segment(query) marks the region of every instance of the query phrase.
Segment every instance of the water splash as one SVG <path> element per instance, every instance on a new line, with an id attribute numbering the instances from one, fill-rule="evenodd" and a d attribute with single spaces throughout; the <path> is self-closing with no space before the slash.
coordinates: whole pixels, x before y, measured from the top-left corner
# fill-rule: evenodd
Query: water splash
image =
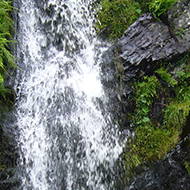
<path id="1" fill-rule="evenodd" d="M 20 68 L 17 77 L 16 86 L 18 90 L 17 113 L 17 124 L 19 129 L 18 142 L 18 146 L 20 150 L 19 173 L 22 183 L 20 189 L 51 190 L 78 190 L 82 189 L 105 190 L 112 189 L 114 181 L 112 177 L 112 168 L 116 159 L 121 151 L 121 147 L 118 143 L 118 132 L 117 127 L 113 123 L 111 116 L 106 107 L 109 102 L 104 93 L 100 78 L 100 69 L 99 64 L 101 60 L 101 54 L 105 49 L 97 39 L 93 26 L 94 18 L 90 16 L 88 8 L 90 2 L 82 0 L 77 1 L 73 0 L 47 0 L 41 1 L 21 0 L 14 2 L 20 10 L 18 15 L 17 40 L 19 43 L 16 56 L 20 58 L 17 63 Z"/>

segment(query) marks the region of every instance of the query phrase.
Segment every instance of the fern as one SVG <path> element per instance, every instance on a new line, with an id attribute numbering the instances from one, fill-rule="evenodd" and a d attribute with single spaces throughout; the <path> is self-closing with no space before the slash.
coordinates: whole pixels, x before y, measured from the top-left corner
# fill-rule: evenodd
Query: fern
<path id="1" fill-rule="evenodd" d="M 185 125 L 187 116 L 188 116 L 190 109 L 190 99 L 187 100 L 189 101 L 184 101 L 177 103 L 179 102 L 174 102 L 170 103 L 170 105 L 166 107 L 164 117 L 164 121 L 166 126 L 167 125 L 169 127 L 175 127 L 181 130 L 184 125 Z"/>
<path id="2" fill-rule="evenodd" d="M 8 74 L 8 69 L 11 68 L 15 67 L 16 65 L 14 61 L 14 58 L 11 52 L 9 51 L 8 44 L 13 42 L 15 41 L 11 40 L 11 33 L 10 31 L 13 27 L 13 21 L 9 14 L 11 10 L 12 12 L 13 7 L 11 6 L 11 2 L 9 1 L 4 0 L 0 0 L 0 93 L 5 99 L 5 90 L 6 92 L 4 85 L 4 72 L 7 72 Z"/>
<path id="3" fill-rule="evenodd" d="M 168 84 L 169 88 L 170 86 L 173 87 L 178 84 L 177 80 L 176 80 L 171 76 L 172 75 L 168 73 L 167 70 L 166 68 L 166 70 L 162 67 L 156 71 L 154 72 L 157 73 L 162 79 L 163 80 Z"/>
<path id="4" fill-rule="evenodd" d="M 179 71 L 175 72 L 174 74 L 176 78 L 177 82 L 175 83 L 175 87 L 174 89 L 175 95 L 171 100 L 170 104 L 167 106 L 166 107 L 164 111 L 164 122 L 167 127 L 175 127 L 179 130 L 181 130 L 184 125 L 185 125 L 187 116 L 189 114 L 190 108 L 190 86 L 189 82 L 190 72 L 190 64 L 188 64 L 188 55 L 185 55 L 180 61 L 181 66 L 178 66 Z M 174 78 L 170 76 L 168 81 L 170 81 Z M 185 65 L 185 62 L 187 62 L 187 65 Z"/>
<path id="5" fill-rule="evenodd" d="M 10 69 L 11 68 L 12 68 L 16 66 L 15 61 L 14 63 L 14 58 L 10 51 L 6 49 L 8 48 L 8 43 L 13 42 L 15 41 L 9 40 L 6 38 L 6 34 L 0 34 L 0 57 L 4 60 L 8 61 Z M 2 65 L 1 63 L 0 67 L 4 69 L 5 71 L 6 69 L 6 68 L 4 64 Z"/>
<path id="6" fill-rule="evenodd" d="M 140 104 L 145 104 L 149 106 L 152 104 L 153 98 L 155 96 L 157 96 L 156 89 L 157 91 L 158 83 L 158 79 L 154 76 L 149 77 L 145 76 L 143 82 L 138 83 L 136 86 L 136 97 L 135 97 L 137 105 Z"/>
<path id="7" fill-rule="evenodd" d="M 0 0 L 0 33 L 3 33 L 10 34 L 10 27 L 13 28 L 13 21 L 9 15 L 9 12 L 11 12 L 13 8 L 11 5 L 11 2 L 10 1 Z"/>
<path id="8" fill-rule="evenodd" d="M 135 100 L 136 104 L 135 113 L 134 111 L 135 116 L 132 116 L 132 120 L 135 126 L 141 127 L 145 127 L 151 123 L 150 119 L 148 115 L 149 114 L 154 97 L 157 97 L 158 79 L 154 76 L 148 77 L 149 76 L 144 76 L 144 80 L 141 82 L 139 82 L 135 83 L 135 88 L 134 86 L 135 94 Z"/>
<path id="9" fill-rule="evenodd" d="M 152 12 L 156 18 L 160 16 L 161 15 L 165 15 L 170 6 L 174 4 L 174 3 L 178 1 L 176 0 L 154 0 L 149 4 L 149 8 L 150 12 Z"/>

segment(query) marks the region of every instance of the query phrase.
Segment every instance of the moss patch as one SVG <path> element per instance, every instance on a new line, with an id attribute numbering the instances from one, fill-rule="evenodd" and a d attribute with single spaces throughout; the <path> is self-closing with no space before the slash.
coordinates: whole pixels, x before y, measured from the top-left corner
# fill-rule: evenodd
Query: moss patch
<path id="1" fill-rule="evenodd" d="M 126 144 L 123 154 L 125 162 L 125 166 L 128 171 L 130 176 L 138 165 L 146 162 L 150 162 L 158 160 L 164 157 L 170 149 L 174 148 L 177 143 L 179 142 L 182 129 L 186 124 L 186 120 L 190 110 L 190 61 L 189 55 L 185 55 L 176 63 L 176 67 L 174 69 L 169 63 L 163 64 L 159 64 L 156 71 L 150 76 L 145 76 L 134 83 L 133 88 L 134 94 L 135 108 L 133 113 L 129 116 L 133 124 L 134 135 L 129 138 Z M 163 117 L 161 122 L 156 118 L 154 118 L 154 114 L 152 114 L 152 109 L 156 104 L 162 104 L 163 107 L 162 112 L 162 117 Z M 169 96 L 164 104 L 164 100 L 158 98 L 160 90 Z M 161 102 L 157 101 L 161 100 Z"/>
<path id="2" fill-rule="evenodd" d="M 131 24 L 138 19 L 141 14 L 147 12 L 152 12 L 156 18 L 158 18 L 162 15 L 166 15 L 167 10 L 169 9 L 171 5 L 175 3 L 178 0 L 147 0 L 149 1 L 141 0 L 136 0 L 138 1 L 132 0 L 101 0 L 96 12 L 97 14 L 97 20 L 96 25 L 97 33 L 106 38 L 109 40 L 114 40 L 120 38 Z"/>
<path id="3" fill-rule="evenodd" d="M 126 0 L 118 1 L 102 0 L 99 5 L 97 11 L 97 20 L 96 26 L 97 32 L 110 40 L 115 39 L 122 36 L 124 32 L 134 21 L 138 19 L 141 14 L 140 5 L 139 3 L 134 1 L 135 0 Z"/>

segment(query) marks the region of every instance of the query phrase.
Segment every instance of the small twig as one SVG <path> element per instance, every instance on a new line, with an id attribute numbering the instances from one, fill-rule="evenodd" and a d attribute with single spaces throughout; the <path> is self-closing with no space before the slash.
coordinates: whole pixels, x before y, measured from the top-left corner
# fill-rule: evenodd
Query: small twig
<path id="1" fill-rule="evenodd" d="M 154 104 L 159 104 L 165 106 L 169 106 L 169 105 L 161 103 L 157 103 L 157 102 Z"/>

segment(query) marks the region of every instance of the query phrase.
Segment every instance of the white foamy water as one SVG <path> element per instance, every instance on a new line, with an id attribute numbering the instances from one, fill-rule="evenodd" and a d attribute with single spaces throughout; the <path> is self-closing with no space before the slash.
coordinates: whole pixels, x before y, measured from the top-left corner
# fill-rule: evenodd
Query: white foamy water
<path id="1" fill-rule="evenodd" d="M 109 102 L 104 93 L 100 77 L 100 68 L 101 54 L 106 49 L 101 47 L 101 43 L 97 40 L 95 31 L 92 26 L 94 19 L 90 16 L 88 8 L 89 1 L 75 0 L 45 0 L 41 1 L 19 0 L 14 3 L 20 10 L 18 14 L 17 38 L 18 44 L 16 55 L 19 58 L 17 63 L 20 68 L 18 71 L 16 85 L 18 92 L 17 109 L 16 118 L 17 116 L 18 136 L 17 140 L 20 153 L 18 171 L 21 182 L 20 189 L 27 190 L 102 190 L 113 189 L 114 179 L 112 168 L 121 151 L 121 147 L 118 143 L 118 132 L 117 127 L 113 123 L 111 114 L 108 111 L 106 106 Z"/>

